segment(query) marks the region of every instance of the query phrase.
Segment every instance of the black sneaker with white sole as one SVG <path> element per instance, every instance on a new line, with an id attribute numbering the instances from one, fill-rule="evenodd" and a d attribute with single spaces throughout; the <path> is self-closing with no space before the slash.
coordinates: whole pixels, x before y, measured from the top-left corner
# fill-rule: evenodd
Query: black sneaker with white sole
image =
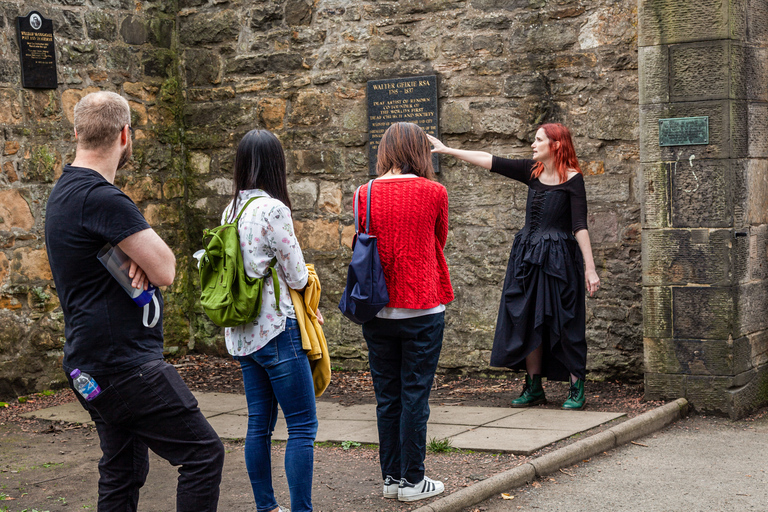
<path id="1" fill-rule="evenodd" d="M 438 495 L 444 491 L 444 484 L 440 481 L 436 481 L 424 476 L 423 480 L 415 484 L 411 484 L 404 479 L 402 479 L 398 489 L 398 500 L 404 502 L 416 501 Z"/>

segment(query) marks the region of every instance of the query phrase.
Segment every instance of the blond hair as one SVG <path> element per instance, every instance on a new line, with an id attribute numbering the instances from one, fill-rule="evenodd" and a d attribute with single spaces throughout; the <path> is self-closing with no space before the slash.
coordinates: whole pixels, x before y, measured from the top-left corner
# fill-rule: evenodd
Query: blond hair
<path id="1" fill-rule="evenodd" d="M 76 131 L 78 147 L 89 150 L 110 147 L 114 142 L 116 137 L 125 125 L 130 125 L 131 120 L 129 104 L 125 98 L 113 92 L 101 91 L 86 95 L 76 105 L 74 111 L 74 127 Z"/>

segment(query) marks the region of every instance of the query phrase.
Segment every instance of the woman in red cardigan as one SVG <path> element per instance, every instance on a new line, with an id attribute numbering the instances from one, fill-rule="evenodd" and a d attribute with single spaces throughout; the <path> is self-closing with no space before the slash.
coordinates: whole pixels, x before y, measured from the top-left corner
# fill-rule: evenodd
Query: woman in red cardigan
<path id="1" fill-rule="evenodd" d="M 442 345 L 445 305 L 454 298 L 446 261 L 443 252 L 448 232 L 448 199 L 445 187 L 436 182 L 431 157 L 431 147 L 423 130 L 412 123 L 395 123 L 386 130 L 378 147 L 377 178 L 371 188 L 371 233 L 378 237 L 378 250 L 385 276 L 390 302 L 374 319 L 363 324 L 363 334 L 368 345 L 370 366 L 377 402 L 377 418 L 384 497 L 414 502 L 444 492 L 443 482 L 430 479 L 424 473 L 427 425 L 430 410 L 428 400 Z M 367 187 L 361 187 L 359 195 L 360 226 L 365 224 Z"/>

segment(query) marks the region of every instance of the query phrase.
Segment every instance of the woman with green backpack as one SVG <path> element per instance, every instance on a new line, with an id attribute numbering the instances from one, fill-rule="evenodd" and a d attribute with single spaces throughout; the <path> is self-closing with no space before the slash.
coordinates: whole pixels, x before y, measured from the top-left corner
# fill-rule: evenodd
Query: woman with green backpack
<path id="1" fill-rule="evenodd" d="M 313 468 L 313 448 L 317 427 L 314 386 L 308 359 L 304 350 L 289 288 L 300 290 L 307 285 L 308 271 L 292 224 L 291 205 L 287 189 L 285 156 L 280 142 L 270 131 L 252 129 L 239 143 L 235 159 L 234 180 L 235 187 L 234 198 L 222 214 L 222 224 L 232 222 L 241 214 L 237 223 L 244 268 L 248 277 L 263 278 L 259 313 L 254 321 L 224 329 L 227 349 L 241 365 L 249 415 L 245 447 L 246 465 L 258 510 L 274 512 L 282 510 L 276 502 L 272 486 L 270 449 L 272 432 L 276 424 L 278 403 L 285 416 L 289 434 L 285 454 L 285 467 L 293 512 L 312 511 L 311 496 Z M 272 268 L 276 269 L 277 287 L 274 282 Z"/>

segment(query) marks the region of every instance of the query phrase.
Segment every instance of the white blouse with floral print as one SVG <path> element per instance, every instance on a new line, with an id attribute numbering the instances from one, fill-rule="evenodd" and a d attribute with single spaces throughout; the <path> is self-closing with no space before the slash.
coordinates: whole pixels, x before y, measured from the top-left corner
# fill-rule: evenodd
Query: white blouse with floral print
<path id="1" fill-rule="evenodd" d="M 274 289 L 271 276 L 264 280 L 261 309 L 259 315 L 254 322 L 225 329 L 225 339 L 227 348 L 230 354 L 240 356 L 248 355 L 262 348 L 272 339 L 284 331 L 287 317 L 296 318 L 288 287 L 300 289 L 306 286 L 308 273 L 300 246 L 294 232 L 290 209 L 286 205 L 259 189 L 240 191 L 237 203 L 238 210 L 253 196 L 266 196 L 255 199 L 241 215 L 238 225 L 238 229 L 246 275 L 253 277 L 261 277 L 265 275 L 273 257 L 278 257 L 276 266 L 280 291 L 280 312 L 275 309 Z M 230 202 L 222 216 L 222 223 L 231 221 L 230 211 L 233 206 Z"/>

